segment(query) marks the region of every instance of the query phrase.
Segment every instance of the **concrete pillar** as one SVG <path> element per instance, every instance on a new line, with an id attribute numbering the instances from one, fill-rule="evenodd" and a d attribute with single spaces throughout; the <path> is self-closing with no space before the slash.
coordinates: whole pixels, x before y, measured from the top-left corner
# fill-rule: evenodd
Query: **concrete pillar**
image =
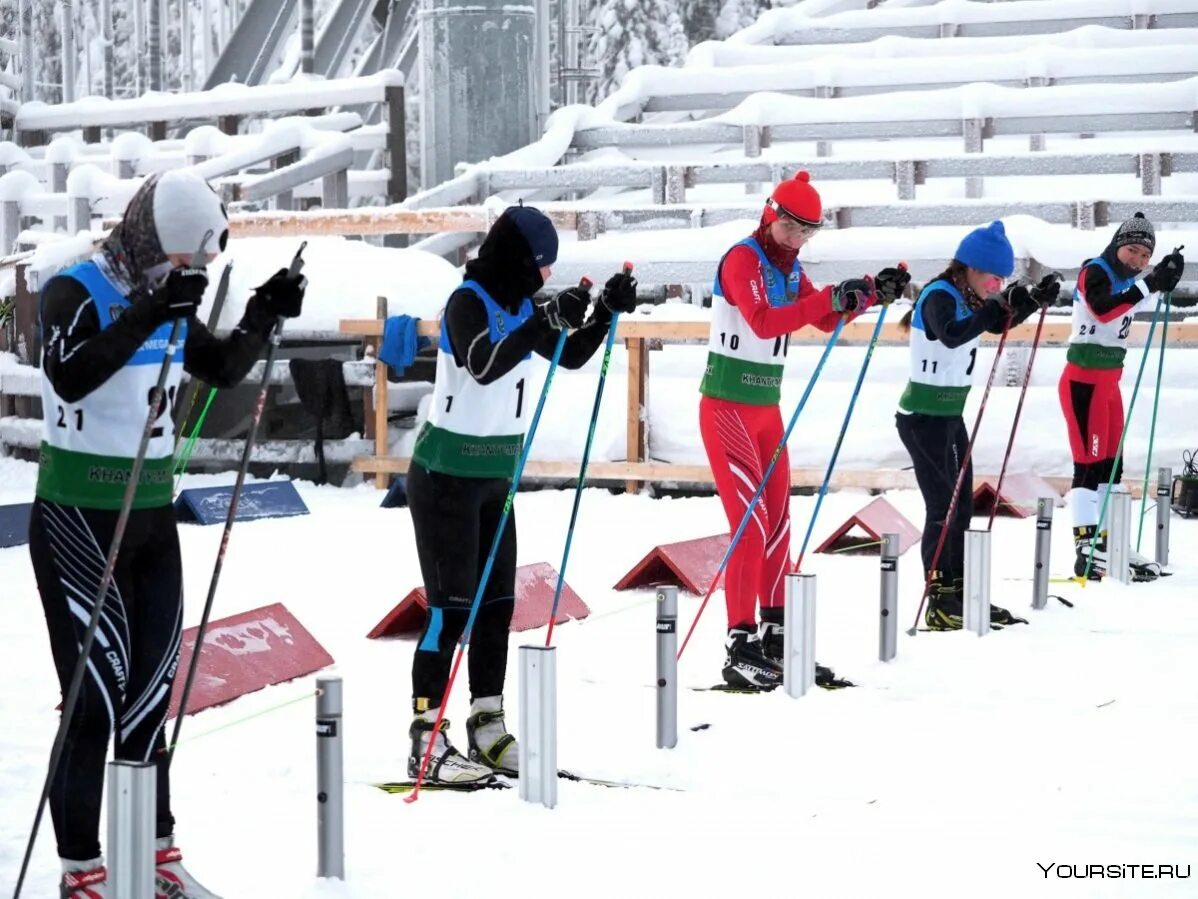
<path id="1" fill-rule="evenodd" d="M 474 162 L 526 146 L 536 138 L 537 90 L 534 61 L 536 36 L 535 7 L 512 4 L 503 0 L 424 0 L 419 13 L 422 114 L 421 119 L 422 183 L 431 186 L 452 178 L 456 162 Z"/>

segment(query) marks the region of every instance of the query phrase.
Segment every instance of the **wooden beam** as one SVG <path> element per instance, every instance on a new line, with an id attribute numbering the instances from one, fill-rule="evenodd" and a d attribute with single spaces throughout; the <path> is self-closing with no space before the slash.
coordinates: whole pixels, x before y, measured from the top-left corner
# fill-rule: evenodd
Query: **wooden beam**
<path id="1" fill-rule="evenodd" d="M 588 469 L 588 482 L 640 482 L 714 484 L 709 466 L 705 465 L 658 462 L 614 462 L 592 461 Z M 915 476 L 910 470 L 880 469 L 839 469 L 834 472 L 830 486 L 836 489 L 860 489 L 877 490 L 916 488 Z M 580 468 L 577 460 L 531 460 L 526 463 L 523 480 L 576 480 Z M 406 473 L 410 460 L 404 456 L 365 457 L 357 457 L 352 464 L 353 470 L 365 473 L 384 471 L 390 473 Z M 791 468 L 791 485 L 797 488 L 815 488 L 821 485 L 826 472 L 824 468 Z M 1067 476 L 1052 476 L 1043 478 L 1062 495 L 1071 487 L 1072 479 Z M 1124 481 L 1134 496 L 1138 496 L 1142 474 L 1126 473 Z M 996 473 L 975 473 L 975 486 L 985 477 L 997 477 Z"/>
<path id="2" fill-rule="evenodd" d="M 647 432 L 646 423 L 648 399 L 647 394 L 649 360 L 647 343 L 643 338 L 634 337 L 625 340 L 628 353 L 626 458 L 630 464 L 642 463 L 647 457 Z M 634 478 L 626 482 L 626 489 L 631 493 L 639 492 L 639 485 Z"/>
<path id="3" fill-rule="evenodd" d="M 380 360 L 382 340 L 381 335 L 374 343 L 376 362 L 375 366 L 374 407 L 374 428 L 375 454 L 382 456 L 387 454 L 389 447 L 388 420 L 388 388 L 387 365 Z M 385 323 L 388 313 L 388 302 L 386 297 L 380 295 L 377 299 L 377 313 L 379 320 Z M 375 476 L 375 486 L 379 489 L 387 489 L 389 476 L 384 472 L 377 472 Z"/>
<path id="4" fill-rule="evenodd" d="M 621 321 L 617 329 L 617 337 L 627 342 L 636 339 L 653 339 L 668 343 L 707 341 L 710 324 L 704 321 L 671 322 L 645 319 L 640 321 Z M 1169 323 L 1168 346 L 1198 346 L 1198 319 Z M 382 325 L 378 319 L 346 319 L 339 322 L 339 330 L 349 336 L 378 337 L 382 335 Z M 1044 327 L 1040 343 L 1045 346 L 1062 346 L 1068 342 L 1072 326 L 1070 322 L 1049 320 Z M 859 320 L 846 324 L 839 342 L 846 345 L 867 343 L 873 330 L 873 321 Z M 829 335 L 811 326 L 792 332 L 791 344 L 820 345 L 826 343 Z M 883 326 L 879 343 L 883 345 L 907 345 L 908 335 L 897 322 L 890 322 Z M 1008 337 L 1008 345 L 1030 344 L 1034 338 L 1035 322 L 1028 321 L 1012 329 Z M 1149 322 L 1135 322 L 1132 327 L 1128 342 L 1129 347 L 1142 347 L 1147 339 Z M 418 328 L 420 336 L 439 337 L 439 322 L 433 318 L 420 321 Z M 999 335 L 985 334 L 982 341 L 987 344 L 997 344 Z M 1160 341 L 1160 325 L 1153 341 Z"/>

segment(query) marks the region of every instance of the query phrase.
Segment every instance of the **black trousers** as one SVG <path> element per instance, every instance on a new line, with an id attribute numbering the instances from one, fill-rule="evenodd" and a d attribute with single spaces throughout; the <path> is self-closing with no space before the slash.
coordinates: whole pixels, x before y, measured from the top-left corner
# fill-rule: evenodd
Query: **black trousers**
<path id="1" fill-rule="evenodd" d="M 412 663 L 413 707 L 418 712 L 440 706 L 457 642 L 461 638 L 506 499 L 510 481 L 503 479 L 466 478 L 435 472 L 413 463 L 408 473 L 406 489 L 430 612 Z M 508 519 L 469 639 L 468 668 L 471 697 L 502 695 L 504 686 L 508 651 L 508 639 L 514 605 L 517 538 L 514 509 Z"/>
<path id="2" fill-rule="evenodd" d="M 63 757 L 52 781 L 49 803 L 61 858 L 84 861 L 100 855 L 99 824 L 108 743 L 115 732 L 115 759 L 157 763 L 157 837 L 173 834 L 168 769 L 163 731 L 178 661 L 182 627 L 182 577 L 180 552 L 173 507 L 132 511 L 89 657 L 80 698 L 69 725 Z M 79 648 L 91 614 L 119 513 L 62 506 L 37 499 L 30 520 L 29 547 L 49 633 L 54 662 L 64 699 L 79 655 Z"/>
<path id="3" fill-rule="evenodd" d="M 963 418 L 913 414 L 896 414 L 896 425 L 900 438 L 911 456 L 917 482 L 925 502 L 926 514 L 921 543 L 921 551 L 925 576 L 930 570 L 968 445 L 968 434 Z M 936 567 L 946 584 L 964 576 L 964 536 L 973 516 L 973 473 L 971 462 L 967 468 L 954 514 L 948 528 L 945 543 Z"/>

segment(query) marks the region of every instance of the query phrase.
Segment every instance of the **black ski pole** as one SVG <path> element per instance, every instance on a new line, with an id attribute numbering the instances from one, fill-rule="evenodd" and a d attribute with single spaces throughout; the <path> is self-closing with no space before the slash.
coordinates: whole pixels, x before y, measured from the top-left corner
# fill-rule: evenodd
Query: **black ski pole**
<path id="1" fill-rule="evenodd" d="M 239 506 L 239 502 L 268 393 L 272 371 L 284 321 L 280 316 L 271 330 L 263 374 L 232 495 L 203 611 L 180 699 L 180 703 L 170 744 L 166 748 L 168 766 L 173 759 L 174 749 L 178 742 L 182 724 L 198 667 L 200 657 L 232 529 Z M 302 253 L 307 245 L 304 241 L 294 256 L 289 269 L 289 275 L 298 275 L 303 267 Z"/>
<path id="2" fill-rule="evenodd" d="M 165 390 L 172 362 L 177 351 L 183 320 L 175 318 L 161 365 L 137 452 L 134 458 L 88 624 L 81 639 L 79 654 L 64 701 L 47 771 L 12 899 L 19 899 L 48 797 L 65 745 L 66 734 L 78 703 L 90 653 L 113 578 L 116 563 L 132 508 L 154 425 L 164 407 Z M 202 265 L 205 247 L 214 234 L 210 229 L 205 234 L 192 260 L 192 266 Z"/>

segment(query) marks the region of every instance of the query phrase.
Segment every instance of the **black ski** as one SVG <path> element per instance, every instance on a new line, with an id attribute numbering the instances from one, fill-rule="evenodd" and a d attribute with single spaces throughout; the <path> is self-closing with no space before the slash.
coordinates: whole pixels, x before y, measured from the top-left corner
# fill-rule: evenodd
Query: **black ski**
<path id="1" fill-rule="evenodd" d="M 649 789 L 665 791 L 684 792 L 679 788 L 654 784 L 597 778 L 584 775 L 561 768 L 558 772 L 559 779 L 613 789 Z M 485 790 L 510 789 L 515 785 L 515 780 L 500 775 L 490 780 L 457 784 L 451 783 L 427 782 L 421 785 L 421 791 L 474 792 Z M 410 780 L 398 782 L 376 783 L 375 787 L 391 794 L 403 794 L 412 792 L 415 788 L 415 781 Z"/>

